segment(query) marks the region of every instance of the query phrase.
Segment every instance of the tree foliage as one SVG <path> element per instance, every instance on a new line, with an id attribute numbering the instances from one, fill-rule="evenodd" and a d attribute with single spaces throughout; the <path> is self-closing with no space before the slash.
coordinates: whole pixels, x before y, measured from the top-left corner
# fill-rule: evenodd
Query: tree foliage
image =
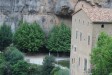
<path id="1" fill-rule="evenodd" d="M 40 65 L 34 64 L 30 64 L 28 72 L 28 75 L 42 75 L 42 66 Z"/>
<path id="2" fill-rule="evenodd" d="M 69 27 L 68 27 L 63 23 L 60 24 L 62 25 L 55 26 L 51 32 L 48 38 L 47 47 L 50 51 L 59 52 L 69 52 L 70 51 L 70 47 L 71 35 L 71 31 Z"/>
<path id="3" fill-rule="evenodd" d="M 5 49 L 7 47 L 12 43 L 12 34 L 13 36 L 11 29 L 11 27 L 7 25 L 3 24 L 0 28 L 0 49 L 1 51 Z"/>
<path id="4" fill-rule="evenodd" d="M 30 24 L 26 22 L 22 22 L 24 23 L 19 23 L 21 24 L 17 31 L 15 32 L 14 37 L 14 43 L 16 47 L 25 52 L 33 52 L 38 51 L 39 48 L 44 44 L 44 40 L 45 38 L 44 33 L 40 27 L 36 22 Z"/>
<path id="5" fill-rule="evenodd" d="M 50 75 L 50 73 L 54 67 L 55 58 L 52 56 L 46 56 L 43 61 L 43 65 L 42 70 L 42 72 L 43 70 L 42 75 Z"/>
<path id="6" fill-rule="evenodd" d="M 12 75 L 12 66 L 18 62 L 19 60 L 23 60 L 23 55 L 20 51 L 19 53 L 19 50 L 12 46 L 8 47 L 7 47 L 5 51 L 5 52 L 0 54 L 0 75 Z"/>
<path id="7" fill-rule="evenodd" d="M 69 75 L 69 69 L 68 68 L 64 68 L 56 67 L 51 71 L 51 75 Z"/>
<path id="8" fill-rule="evenodd" d="M 32 64 L 28 63 L 25 61 L 23 55 L 24 57 L 23 52 L 22 54 L 19 50 L 12 46 L 11 46 L 7 48 L 6 49 L 4 53 L 0 53 L 0 75 L 41 75 L 41 73 L 42 67 L 39 65 Z"/>
<path id="9" fill-rule="evenodd" d="M 12 69 L 12 75 L 28 75 L 28 71 L 29 65 L 28 63 L 22 60 L 19 61 L 15 64 L 12 66 L 13 71 Z"/>
<path id="10" fill-rule="evenodd" d="M 12 46 L 9 47 L 5 49 L 7 50 L 4 52 L 5 60 L 11 63 L 11 64 L 16 63 L 20 60 L 23 60 L 24 58 L 24 56 L 22 52 L 21 52 L 16 48 Z"/>
<path id="11" fill-rule="evenodd" d="M 93 49 L 91 57 L 91 61 L 93 66 L 93 75 L 109 75 L 109 74 L 112 70 L 112 60 L 111 62 L 112 58 L 112 37 L 111 37 L 107 34 L 103 32 L 99 35 L 96 47 L 94 48 Z"/>

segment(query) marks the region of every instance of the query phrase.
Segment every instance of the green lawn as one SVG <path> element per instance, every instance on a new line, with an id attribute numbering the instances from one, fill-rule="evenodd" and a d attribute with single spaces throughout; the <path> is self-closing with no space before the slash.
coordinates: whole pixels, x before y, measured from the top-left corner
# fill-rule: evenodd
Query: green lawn
<path id="1" fill-rule="evenodd" d="M 58 64 L 64 67 L 65 67 L 69 68 L 70 66 L 70 61 L 68 60 L 61 60 L 57 62 L 59 63 Z"/>

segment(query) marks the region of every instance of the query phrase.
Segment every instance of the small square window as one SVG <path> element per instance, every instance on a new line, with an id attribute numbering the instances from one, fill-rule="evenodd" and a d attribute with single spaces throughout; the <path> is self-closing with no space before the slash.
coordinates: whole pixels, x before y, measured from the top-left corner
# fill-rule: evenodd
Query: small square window
<path id="1" fill-rule="evenodd" d="M 104 28 L 104 24 L 103 25 L 102 23 L 101 28 Z"/>

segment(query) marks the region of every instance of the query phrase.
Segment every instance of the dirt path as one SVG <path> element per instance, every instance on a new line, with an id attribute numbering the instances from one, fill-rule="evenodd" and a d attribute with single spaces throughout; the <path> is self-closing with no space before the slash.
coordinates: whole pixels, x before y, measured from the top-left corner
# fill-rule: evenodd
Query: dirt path
<path id="1" fill-rule="evenodd" d="M 30 56 L 26 55 L 25 58 L 25 60 L 29 62 L 30 63 L 42 65 L 43 59 L 47 54 L 43 55 L 38 55 Z M 64 60 L 69 60 L 71 58 L 67 57 L 59 57 L 55 59 L 57 60 L 55 61 Z"/>

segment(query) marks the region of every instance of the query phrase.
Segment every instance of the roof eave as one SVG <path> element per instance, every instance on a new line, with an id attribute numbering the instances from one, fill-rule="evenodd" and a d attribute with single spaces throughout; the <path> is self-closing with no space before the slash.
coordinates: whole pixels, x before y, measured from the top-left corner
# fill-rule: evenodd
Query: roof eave
<path id="1" fill-rule="evenodd" d="M 112 22 L 105 22 L 101 21 L 103 22 L 99 21 L 93 21 L 93 24 L 112 24 Z"/>

